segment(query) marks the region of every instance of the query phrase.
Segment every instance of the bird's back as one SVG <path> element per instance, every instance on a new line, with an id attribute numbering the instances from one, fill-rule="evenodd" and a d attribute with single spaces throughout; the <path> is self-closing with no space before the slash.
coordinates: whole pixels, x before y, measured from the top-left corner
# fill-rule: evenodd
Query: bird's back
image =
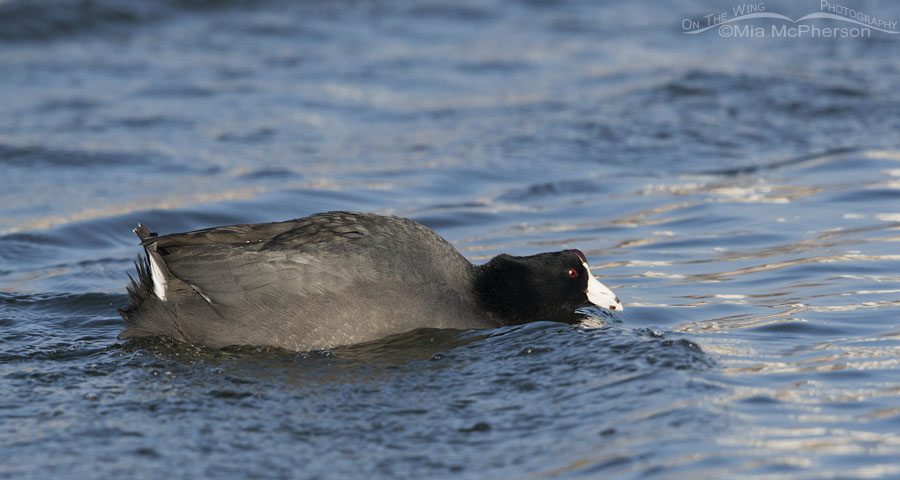
<path id="1" fill-rule="evenodd" d="M 145 232 L 141 239 L 149 255 L 145 271 L 133 287 L 131 307 L 123 314 L 129 323 L 123 337 L 159 334 L 216 347 L 237 344 L 271 345 L 299 351 L 362 342 L 421 327 L 474 328 L 490 326 L 490 320 L 477 311 L 471 288 L 474 267 L 449 243 L 426 227 L 404 218 L 345 212 L 329 212 L 287 222 L 226 226 L 158 237 Z M 162 296 L 155 293 L 163 283 L 165 291 Z"/>

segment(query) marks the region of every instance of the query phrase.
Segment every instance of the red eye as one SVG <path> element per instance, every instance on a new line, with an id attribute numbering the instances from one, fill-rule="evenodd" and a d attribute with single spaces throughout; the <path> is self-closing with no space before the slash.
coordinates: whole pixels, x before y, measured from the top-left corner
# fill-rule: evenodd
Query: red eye
<path id="1" fill-rule="evenodd" d="M 571 278 L 575 278 L 578 276 L 578 272 L 574 269 L 569 269 L 568 272 L 568 276 Z"/>

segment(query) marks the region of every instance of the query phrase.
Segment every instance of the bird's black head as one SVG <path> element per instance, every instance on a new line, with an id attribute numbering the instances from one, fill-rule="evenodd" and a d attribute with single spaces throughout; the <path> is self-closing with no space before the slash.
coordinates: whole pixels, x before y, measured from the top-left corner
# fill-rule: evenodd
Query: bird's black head
<path id="1" fill-rule="evenodd" d="M 476 294 L 482 306 L 500 318 L 504 323 L 515 324 L 544 320 L 559 321 L 573 321 L 575 309 L 595 305 L 612 310 L 621 311 L 622 307 L 617 297 L 591 274 L 584 254 L 578 250 L 566 250 L 521 257 L 501 254 L 479 268 L 475 284 Z"/>

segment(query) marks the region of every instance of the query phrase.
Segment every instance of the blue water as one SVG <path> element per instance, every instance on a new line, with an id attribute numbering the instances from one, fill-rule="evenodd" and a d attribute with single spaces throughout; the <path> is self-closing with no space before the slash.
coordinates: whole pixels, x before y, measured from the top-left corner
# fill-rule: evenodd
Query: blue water
<path id="1" fill-rule="evenodd" d="M 682 22 L 733 8 L 722 1 L 633 3 L 577 1 L 281 2 L 0 0 L 0 477 L 30 478 L 900 478 L 900 95 L 900 36 L 875 31 L 869 38 L 724 38 L 715 31 L 683 34 Z M 217 351 L 160 340 L 118 341 L 127 275 L 140 248 L 130 230 L 140 221 L 162 234 L 231 223 L 283 220 L 338 208 L 407 216 L 434 228 L 477 264 L 503 252 L 521 255 L 572 247 L 585 251 L 596 274 L 627 306 L 620 315 L 589 309 L 583 324 L 541 323 L 483 331 L 418 331 L 364 345 L 301 354 L 248 347 Z M 795 19 L 819 10 L 819 2 L 766 2 L 766 9 Z M 900 21 L 900 5 L 884 2 L 853 2 L 853 8 L 879 18 Z M 816 26 L 843 26 L 836 20 L 817 20 Z"/>

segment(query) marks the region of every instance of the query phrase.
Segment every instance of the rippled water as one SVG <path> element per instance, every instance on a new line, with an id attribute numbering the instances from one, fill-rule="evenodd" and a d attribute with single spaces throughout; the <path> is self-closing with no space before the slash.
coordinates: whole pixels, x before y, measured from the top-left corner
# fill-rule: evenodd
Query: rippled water
<path id="1" fill-rule="evenodd" d="M 370 478 L 374 477 L 551 478 L 864 478 L 900 476 L 900 135 L 900 38 L 878 32 L 870 38 L 722 38 L 714 32 L 685 36 L 680 21 L 732 8 L 724 2 L 669 2 L 622 6 L 589 2 L 213 2 L 178 0 L 154 3 L 6 0 L 0 11 L 0 476 L 17 478 L 78 477 Z M 582 248 L 596 273 L 627 305 L 623 315 L 587 309 L 583 325 L 544 323 L 482 331 L 425 330 L 334 351 L 295 353 L 244 347 L 219 352 L 156 340 L 118 342 L 127 276 L 139 248 L 130 230 L 139 220 L 164 233 L 230 223 L 284 220 L 334 208 L 406 215 L 437 230 L 477 264 L 498 253 L 527 254 L 563 248 Z M 819 8 L 817 2 L 766 3 L 768 9 L 796 19 Z M 854 2 L 855 9 L 889 19 L 900 20 L 900 8 L 889 2 Z"/>

